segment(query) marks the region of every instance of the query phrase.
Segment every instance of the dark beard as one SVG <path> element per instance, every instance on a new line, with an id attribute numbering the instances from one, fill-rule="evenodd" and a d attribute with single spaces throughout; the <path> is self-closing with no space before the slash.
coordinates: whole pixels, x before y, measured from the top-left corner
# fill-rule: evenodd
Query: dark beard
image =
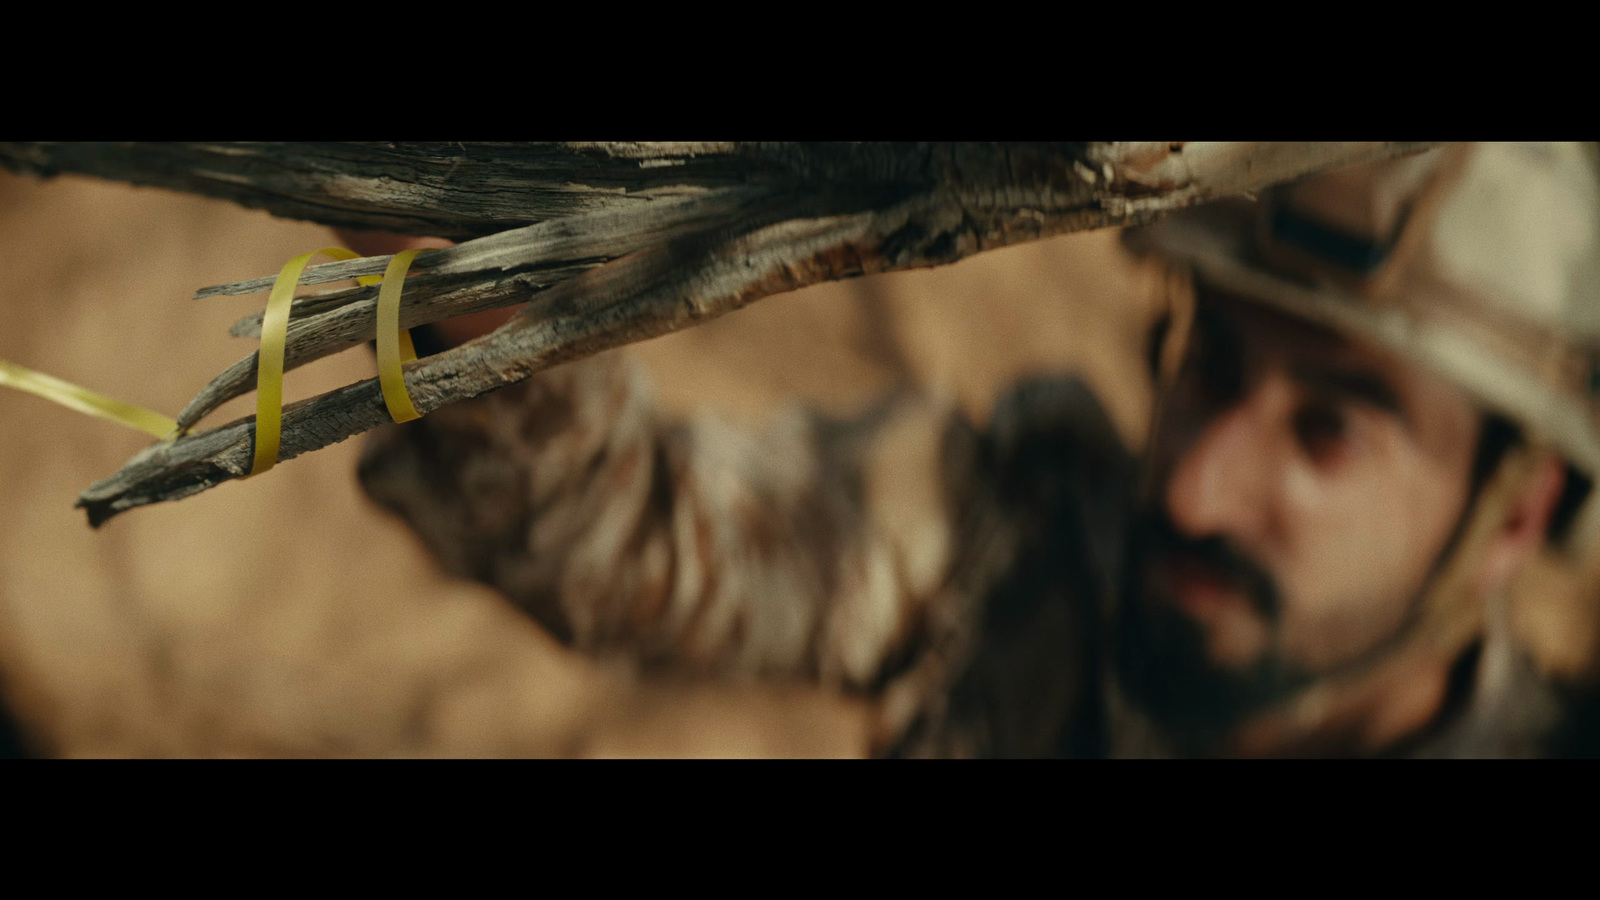
<path id="1" fill-rule="evenodd" d="M 1172 604 L 1170 597 L 1156 597 L 1150 563 L 1188 557 L 1216 571 L 1244 593 L 1270 629 L 1275 631 L 1282 604 L 1273 579 L 1259 566 L 1222 538 L 1193 540 L 1182 537 L 1163 515 L 1145 513 L 1134 524 L 1122 573 L 1114 621 L 1116 666 L 1119 682 L 1131 701 L 1148 714 L 1187 750 L 1198 752 L 1214 746 L 1240 721 L 1299 692 L 1313 681 L 1313 676 L 1285 663 L 1273 649 L 1244 670 L 1226 670 L 1207 659 L 1205 632 Z"/>

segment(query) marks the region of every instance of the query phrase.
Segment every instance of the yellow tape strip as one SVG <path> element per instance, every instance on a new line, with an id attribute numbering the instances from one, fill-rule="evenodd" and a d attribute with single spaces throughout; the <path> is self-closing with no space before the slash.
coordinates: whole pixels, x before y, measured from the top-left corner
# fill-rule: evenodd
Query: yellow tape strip
<path id="1" fill-rule="evenodd" d="M 396 423 L 414 420 L 421 417 L 412 404 L 403 377 L 402 362 L 416 359 L 409 334 L 399 328 L 399 305 L 402 284 L 412 261 L 419 251 L 411 248 L 395 254 L 385 272 L 377 301 L 376 322 L 377 355 L 380 383 L 385 402 L 392 418 Z"/>
<path id="2" fill-rule="evenodd" d="M 418 358 L 408 329 L 398 329 L 398 317 L 396 313 L 393 320 L 398 332 L 399 358 L 402 363 L 414 361 Z M 395 262 L 393 259 L 385 276 L 371 275 L 358 277 L 357 282 L 364 286 L 369 286 L 383 282 L 386 276 L 394 273 Z M 411 259 L 421 250 L 402 251 L 406 256 L 406 265 L 398 274 L 402 284 Z M 393 301 L 397 312 L 400 293 L 398 284 L 394 290 Z M 380 291 L 379 306 L 379 315 L 381 322 L 384 302 L 383 292 Z M 409 406 L 409 398 L 407 394 L 406 401 Z M 384 330 L 380 324 L 380 334 Z"/>
<path id="3" fill-rule="evenodd" d="M 283 369 L 289 313 L 294 293 L 308 260 L 319 253 L 341 260 L 359 258 L 358 254 L 341 247 L 329 247 L 296 256 L 282 268 L 269 296 L 262 323 L 260 348 L 258 354 L 258 374 L 255 454 L 249 476 L 263 474 L 275 466 L 280 445 L 283 396 Z"/>
<path id="4" fill-rule="evenodd" d="M 289 314 L 294 292 L 309 260 L 318 253 L 340 260 L 358 259 L 360 255 L 341 247 L 329 247 L 295 257 L 282 268 L 271 292 L 263 318 L 258 374 L 255 454 L 250 475 L 262 474 L 275 466 L 280 446 L 283 397 L 283 372 Z M 364 285 L 382 282 L 377 305 L 377 328 L 380 380 L 387 409 L 397 423 L 419 418 L 404 384 L 401 364 L 417 359 L 409 332 L 398 328 L 399 302 L 406 273 L 418 250 L 406 250 L 395 255 L 383 276 L 363 276 L 357 280 Z M 161 439 L 169 439 L 178 435 L 177 421 L 154 411 L 130 404 L 19 365 L 0 359 L 0 385 L 27 392 L 69 408 L 131 427 Z"/>
<path id="5" fill-rule="evenodd" d="M 270 293 L 261 328 L 261 345 L 258 356 L 258 375 L 255 455 L 249 476 L 262 474 L 275 466 L 280 448 L 283 398 L 283 370 L 289 314 L 295 290 L 309 260 L 319 253 L 340 260 L 357 259 L 360 255 L 341 247 L 329 247 L 300 255 L 290 260 L 281 270 Z M 398 330 L 398 305 L 405 274 L 418 250 L 407 250 L 395 255 L 384 276 L 364 276 L 357 279 L 363 286 L 383 281 L 378 302 L 378 334 L 380 378 L 386 404 L 395 422 L 421 418 L 410 402 L 400 369 L 401 362 L 417 359 L 409 334 Z M 391 348 L 385 356 L 386 344 Z"/>
<path id="6" fill-rule="evenodd" d="M 117 400 L 68 382 L 0 359 L 0 385 L 24 391 L 54 402 L 74 410 L 129 426 L 161 439 L 166 439 L 175 435 L 178 429 L 176 421 L 154 411 Z"/>

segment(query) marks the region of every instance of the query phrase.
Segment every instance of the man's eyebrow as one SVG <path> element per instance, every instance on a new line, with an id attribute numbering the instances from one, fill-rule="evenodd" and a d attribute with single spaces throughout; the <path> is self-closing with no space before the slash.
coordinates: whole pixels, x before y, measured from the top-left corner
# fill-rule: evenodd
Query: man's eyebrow
<path id="1" fill-rule="evenodd" d="M 1297 366 L 1291 369 L 1291 376 L 1297 381 L 1315 389 L 1329 392 L 1372 405 L 1403 419 L 1407 418 L 1398 394 L 1389 381 L 1376 374 L 1366 371 L 1337 369 L 1312 366 Z"/>

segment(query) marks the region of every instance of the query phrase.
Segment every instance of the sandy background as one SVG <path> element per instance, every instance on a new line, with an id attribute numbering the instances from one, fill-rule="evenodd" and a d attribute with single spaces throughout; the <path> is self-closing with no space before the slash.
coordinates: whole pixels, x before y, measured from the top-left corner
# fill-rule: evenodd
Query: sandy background
<path id="1" fill-rule="evenodd" d="M 439 574 L 408 533 L 365 500 L 353 478 L 359 439 L 287 462 L 262 479 L 233 483 L 184 501 L 136 510 L 93 532 L 72 504 L 80 489 L 113 471 L 147 441 L 143 435 L 12 391 L 0 391 L 0 689 L 37 753 L 72 756 L 860 755 L 866 744 L 861 704 L 801 688 L 638 683 L 624 671 L 569 654 L 491 592 Z M 1138 358 L 1161 276 L 1125 257 L 1112 234 L 1092 232 L 990 253 L 944 269 L 862 279 L 775 297 L 696 329 L 628 348 L 656 371 L 663 405 L 676 412 L 758 421 L 784 402 L 806 401 L 839 413 L 862 407 L 896 382 L 909 380 L 956 398 L 980 421 L 1000 387 L 1024 373 L 1061 369 L 1080 370 L 1097 386 L 1130 442 L 1142 442 L 1150 392 Z M 265 297 L 190 300 L 197 287 L 274 273 L 288 257 L 335 242 L 327 230 L 197 198 L 70 177 L 42 182 L 0 172 L 1 357 L 172 415 L 214 374 L 253 348 L 225 332 Z M 1597 626 L 1589 576 L 1547 566 L 1518 607 L 1520 623 L 1550 669 L 1579 673 L 1593 660 Z M 353 351 L 289 375 L 290 401 L 373 375 L 371 354 Z M 215 425 L 254 410 L 253 395 L 233 402 L 207 422 Z"/>

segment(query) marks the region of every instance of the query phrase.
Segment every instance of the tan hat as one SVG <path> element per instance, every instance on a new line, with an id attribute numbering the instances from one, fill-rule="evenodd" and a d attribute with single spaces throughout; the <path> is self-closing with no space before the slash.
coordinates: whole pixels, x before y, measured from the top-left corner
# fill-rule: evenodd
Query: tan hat
<path id="1" fill-rule="evenodd" d="M 1177 213 L 1128 238 L 1192 269 L 1198 280 L 1228 293 L 1255 299 L 1396 350 L 1450 378 L 1483 404 L 1563 454 L 1585 488 L 1600 476 L 1600 409 L 1594 395 L 1600 363 L 1600 158 L 1592 144 L 1488 143 L 1450 145 L 1412 156 L 1346 168 L 1270 189 L 1257 200 L 1227 200 Z M 1600 539 L 1600 503 L 1586 501 L 1569 536 L 1569 547 L 1588 547 Z"/>

